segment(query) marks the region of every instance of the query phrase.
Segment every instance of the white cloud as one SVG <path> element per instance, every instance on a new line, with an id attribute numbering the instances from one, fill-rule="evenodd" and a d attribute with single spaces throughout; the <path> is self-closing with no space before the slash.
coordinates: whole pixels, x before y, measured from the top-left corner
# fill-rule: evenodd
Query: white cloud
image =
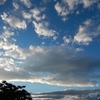
<path id="1" fill-rule="evenodd" d="M 79 1 L 83 1 L 81 0 L 62 0 L 63 2 L 68 4 L 68 8 L 71 10 L 73 10 L 75 6 L 79 4 L 81 2 Z"/>
<path id="2" fill-rule="evenodd" d="M 89 7 L 95 3 L 99 2 L 97 1 L 99 0 L 62 0 L 62 1 L 67 3 L 69 7 L 69 9 L 73 9 L 76 5 L 83 4 L 84 6 L 84 8 L 88 8 Z"/>
<path id="3" fill-rule="evenodd" d="M 82 0 L 82 4 L 83 3 L 85 8 L 89 7 L 95 3 L 97 3 L 98 0 Z"/>
<path id="4" fill-rule="evenodd" d="M 22 14 L 25 19 L 31 19 L 32 15 L 31 17 L 31 14 L 23 11 Z"/>
<path id="5" fill-rule="evenodd" d="M 8 39 L 15 34 L 13 33 L 15 32 L 11 32 L 10 29 L 4 26 L 3 27 L 4 31 L 0 36 L 0 43 L 1 41 L 0 45 L 0 49 L 7 50 L 11 49 L 11 48 L 15 45 L 11 43 L 11 41 L 10 43 Z"/>
<path id="6" fill-rule="evenodd" d="M 22 60 L 24 60 L 33 55 L 36 53 L 43 53 L 43 48 L 37 47 L 39 46 L 35 47 L 31 46 L 27 49 L 24 49 L 18 46 L 18 45 L 14 45 L 11 47 L 12 48 L 6 51 L 5 52 L 5 56 L 7 56 L 11 57 L 15 59 Z"/>
<path id="7" fill-rule="evenodd" d="M 72 39 L 69 35 L 68 39 L 66 36 L 63 37 L 64 43 L 68 43 L 67 44 L 72 42 Z"/>
<path id="8" fill-rule="evenodd" d="M 0 58 L 0 68 L 4 68 L 4 70 L 9 71 L 10 71 L 14 69 L 14 60 L 10 58 Z"/>
<path id="9" fill-rule="evenodd" d="M 93 4 L 98 2 L 98 0 L 62 0 L 61 2 L 57 2 L 54 7 L 55 7 L 55 9 L 57 12 L 60 17 L 61 15 L 62 20 L 65 21 L 66 21 L 67 17 L 67 15 L 72 13 L 72 11 L 73 13 L 76 8 L 76 6 L 80 5 L 78 4 L 83 4 L 84 8 L 87 8 L 93 5 Z"/>
<path id="10" fill-rule="evenodd" d="M 32 16 L 35 20 L 34 22 L 33 20 L 33 24 L 35 32 L 40 36 L 50 37 L 55 36 L 56 32 L 55 30 L 51 29 L 49 29 L 49 24 L 46 20 L 45 22 L 45 16 L 46 18 L 45 14 L 42 14 L 45 9 L 46 8 L 33 8 L 35 9 L 31 9 L 30 12 Z"/>
<path id="11" fill-rule="evenodd" d="M 38 22 L 33 21 L 34 29 L 35 27 L 35 32 L 40 36 L 52 37 L 53 36 L 56 34 L 56 31 L 48 28 L 48 23 L 46 22 L 42 22 L 36 23 Z"/>
<path id="12" fill-rule="evenodd" d="M 83 48 L 76 48 L 76 52 L 83 51 Z"/>
<path id="13" fill-rule="evenodd" d="M 93 37 L 94 38 L 100 34 L 99 32 L 100 28 L 98 24 L 96 28 L 95 29 L 95 24 L 92 20 L 88 19 L 90 20 L 86 20 L 83 24 L 84 25 L 80 25 L 78 31 L 74 37 L 74 42 L 85 45 L 89 45 L 89 43 L 93 41 Z"/>
<path id="14" fill-rule="evenodd" d="M 27 26 L 25 21 L 23 19 L 22 21 L 18 18 L 14 16 L 11 16 L 11 14 L 8 18 L 8 16 L 4 11 L 3 15 L 1 15 L 2 20 L 6 22 L 12 27 L 16 29 L 16 28 L 21 29 L 26 29 Z"/>
<path id="15" fill-rule="evenodd" d="M 57 2 L 55 6 L 55 8 L 59 16 L 62 16 L 62 19 L 65 20 L 66 20 L 66 15 L 70 14 L 69 13 L 69 12 L 66 6 L 64 6 L 58 2 Z"/>
<path id="16" fill-rule="evenodd" d="M 43 15 L 41 14 L 44 10 L 44 8 L 33 8 L 35 9 L 31 9 L 30 12 L 31 13 L 33 18 L 37 21 L 40 21 L 44 19 L 45 17 L 44 13 Z"/>
<path id="17" fill-rule="evenodd" d="M 11 29 L 9 28 L 8 28 L 5 26 L 3 26 L 4 31 L 3 35 L 2 33 L 3 38 L 9 38 L 15 34 L 9 30 Z"/>
<path id="18" fill-rule="evenodd" d="M 32 5 L 30 1 L 31 0 L 19 0 L 28 8 L 30 8 Z"/>
<path id="19" fill-rule="evenodd" d="M 8 0 L 0 0 L 0 5 L 2 5 Z"/>
<path id="20" fill-rule="evenodd" d="M 16 10 L 19 9 L 19 5 L 15 2 L 13 2 L 13 6 Z"/>

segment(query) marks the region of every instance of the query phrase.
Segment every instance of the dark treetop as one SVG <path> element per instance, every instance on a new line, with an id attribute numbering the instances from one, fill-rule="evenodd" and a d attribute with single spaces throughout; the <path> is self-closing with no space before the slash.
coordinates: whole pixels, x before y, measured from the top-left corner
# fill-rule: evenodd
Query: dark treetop
<path id="1" fill-rule="evenodd" d="M 0 82 L 0 100 L 32 100 L 31 94 L 27 92 L 24 88 L 26 87 L 24 86 L 16 86 L 12 84 L 5 81 L 4 80 L 1 84 Z"/>

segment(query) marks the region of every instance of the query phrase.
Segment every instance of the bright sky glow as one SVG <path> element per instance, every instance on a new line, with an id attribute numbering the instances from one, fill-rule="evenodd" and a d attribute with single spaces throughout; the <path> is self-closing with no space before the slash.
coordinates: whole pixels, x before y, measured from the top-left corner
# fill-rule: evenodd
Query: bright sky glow
<path id="1" fill-rule="evenodd" d="M 38 92 L 49 92 L 54 93 L 51 91 L 60 91 L 63 95 L 64 91 L 73 97 L 67 96 L 62 96 L 58 98 L 56 97 L 50 97 L 48 93 L 43 95 L 42 93 L 37 96 L 43 96 L 44 100 L 47 98 L 51 98 L 59 100 L 66 100 L 66 98 L 69 100 L 93 100 L 89 93 L 91 93 L 90 89 L 94 89 L 92 88 L 99 89 L 100 87 L 100 80 L 99 82 L 100 76 L 100 0 L 0 0 L 0 80 L 12 81 L 16 84 L 22 84 L 27 86 L 27 90 L 35 93 Z M 88 96 L 81 97 L 82 95 L 81 93 L 85 93 L 86 92 Z M 79 95 L 74 94 L 78 88 L 80 90 L 76 93 L 80 93 Z M 86 91 L 80 91 L 82 89 L 88 89 Z M 58 92 L 56 92 L 52 95 L 57 95 Z M 73 88 L 72 89 L 70 94 L 69 89 Z M 93 92 L 97 92 L 97 90 L 93 90 Z M 68 90 L 63 90 L 67 88 Z M 95 98 L 95 96 L 92 97 Z"/>

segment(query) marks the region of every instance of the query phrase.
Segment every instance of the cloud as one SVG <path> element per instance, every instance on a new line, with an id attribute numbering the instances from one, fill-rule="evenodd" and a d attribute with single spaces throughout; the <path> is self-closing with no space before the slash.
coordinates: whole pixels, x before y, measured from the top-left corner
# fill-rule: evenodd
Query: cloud
<path id="1" fill-rule="evenodd" d="M 16 10 L 19 9 L 19 5 L 15 2 L 13 0 L 13 6 Z"/>
<path id="2" fill-rule="evenodd" d="M 69 9 L 73 9 L 76 5 L 83 4 L 84 6 L 84 8 L 88 8 L 89 7 L 95 3 L 99 2 L 98 1 L 98 0 L 93 1 L 95 0 L 69 0 L 71 1 L 67 0 L 62 0 L 62 1 L 67 3 L 69 7 Z"/>
<path id="3" fill-rule="evenodd" d="M 26 19 L 31 19 L 32 15 L 29 13 L 23 11 L 22 14 L 22 16 Z"/>
<path id="4" fill-rule="evenodd" d="M 32 5 L 30 1 L 31 0 L 19 0 L 28 8 L 30 8 Z"/>
<path id="5" fill-rule="evenodd" d="M 37 74 L 39 73 L 43 73 L 44 76 L 46 74 L 44 73 L 49 73 L 49 76 L 47 76 L 43 77 L 43 80 L 42 80 L 44 83 L 56 85 L 69 86 L 97 86 L 97 82 L 96 81 L 91 79 L 90 76 L 92 74 L 96 71 L 95 70 L 99 69 L 100 63 L 99 64 L 100 60 L 99 59 L 95 59 L 95 58 L 80 56 L 72 54 L 74 53 L 73 50 L 60 47 L 53 47 L 51 48 L 47 48 L 43 49 L 43 52 L 38 54 L 36 53 L 35 52 L 33 59 L 31 56 L 31 60 L 27 60 L 24 65 L 26 70 L 31 71 L 31 73 L 37 72 Z M 55 51 L 56 49 L 56 53 Z M 35 60 L 34 58 L 35 56 Z"/>
<path id="6" fill-rule="evenodd" d="M 83 5 L 84 3 L 84 8 L 85 8 L 89 7 L 95 3 L 99 2 L 98 1 L 98 0 L 93 1 L 95 0 L 82 0 Z"/>
<path id="7" fill-rule="evenodd" d="M 48 47 L 44 46 L 34 46 L 30 45 L 27 49 L 19 47 L 19 46 L 14 44 L 9 41 L 9 38 L 14 35 L 8 28 L 4 27 L 4 31 L 2 35 L 1 36 L 2 41 L 0 45 L 1 49 L 4 50 L 3 53 L 1 51 L 1 55 L 8 58 L 8 60 L 6 59 L 1 59 L 1 62 L 9 61 L 9 63 L 1 63 L 3 67 L 1 67 L 1 69 L 3 72 L 1 73 L 2 79 L 10 80 L 25 81 L 34 82 L 38 82 L 43 83 L 56 85 L 63 86 L 96 86 L 99 84 L 93 79 L 92 79 L 90 75 L 95 74 L 93 73 L 97 70 L 99 70 L 100 63 L 100 59 L 98 59 L 90 57 L 81 56 L 77 55 L 76 50 L 77 49 L 69 47 L 61 46 L 52 46 Z M 18 69 L 20 69 L 19 72 L 23 77 L 22 79 L 20 76 L 18 77 L 17 73 L 13 73 Z M 16 66 L 15 69 L 12 67 L 14 69 L 11 69 L 11 65 L 12 66 Z M 24 72 L 27 73 L 24 78 Z M 48 75 L 46 74 L 47 72 L 48 74 Z M 28 79 L 25 78 L 28 77 Z M 8 66 L 7 68 L 5 67 Z M 10 76 L 13 75 L 12 77 Z M 10 69 L 9 67 L 10 65 Z M 9 73 L 8 71 L 9 69 Z M 5 74 L 7 75 L 4 75 Z"/>
<path id="8" fill-rule="evenodd" d="M 46 8 L 38 8 L 34 7 L 36 8 L 30 10 L 31 17 L 36 20 L 33 20 L 33 23 L 32 21 L 34 28 L 35 31 L 38 35 L 39 36 L 52 37 L 56 35 L 54 34 L 58 33 L 54 30 L 53 29 L 49 29 L 49 23 L 45 20 L 46 16 L 47 15 L 42 14 L 45 9 Z M 28 14 L 27 13 L 27 15 L 28 15 Z M 25 16 L 24 15 L 24 17 L 25 17 Z"/>
<path id="9" fill-rule="evenodd" d="M 68 19 L 67 16 L 68 15 L 72 13 L 73 11 L 74 13 L 74 11 L 77 7 L 79 4 L 83 4 L 84 8 L 87 8 L 93 5 L 93 4 L 98 2 L 98 0 L 62 0 L 61 2 L 57 2 L 54 7 L 55 7 L 55 9 L 57 12 L 60 17 L 61 15 L 62 20 L 65 21 Z"/>
<path id="10" fill-rule="evenodd" d="M 72 38 L 70 36 L 68 37 L 65 36 L 63 37 L 64 43 L 68 43 L 67 44 L 72 42 Z"/>
<path id="11" fill-rule="evenodd" d="M 97 86 L 98 84 L 98 82 L 92 77 L 95 77 L 95 71 L 98 71 L 100 66 L 100 59 L 98 59 L 91 57 L 87 57 L 82 55 L 78 55 L 76 51 L 76 48 L 61 46 L 48 46 L 50 47 L 44 46 L 34 46 L 30 45 L 27 49 L 19 47 L 19 46 L 14 43 L 13 43 L 10 41 L 12 37 L 14 34 L 10 29 L 4 26 L 4 28 L 3 26 L 4 31 L 0 36 L 0 41 L 1 39 L 0 46 L 1 51 L 2 49 L 1 56 L 1 72 L 2 70 L 1 76 L 3 76 L 2 79 L 11 80 L 24 81 L 33 82 L 37 82 L 55 85 L 64 86 Z M 18 76 L 18 74 L 17 73 L 13 73 L 17 70 L 21 73 L 22 77 Z M 12 77 L 10 76 L 13 75 Z M 26 78 L 27 76 L 27 80 Z"/>
<path id="12" fill-rule="evenodd" d="M 3 68 L 7 71 L 9 71 L 13 70 L 14 66 L 13 67 L 14 63 L 14 60 L 10 58 L 11 59 L 7 58 L 0 58 L 0 68 Z"/>
<path id="13" fill-rule="evenodd" d="M 20 19 L 16 17 L 11 15 L 10 16 L 6 15 L 8 14 L 4 12 L 3 15 L 1 15 L 2 20 L 9 24 L 10 26 L 16 29 L 26 29 L 27 26 L 25 21 Z"/>
<path id="14" fill-rule="evenodd" d="M 79 43 L 77 44 L 89 45 L 89 43 L 93 41 L 93 38 L 98 37 L 96 36 L 100 35 L 99 30 L 100 30 L 100 26 L 98 25 L 95 26 L 95 24 L 93 20 L 88 19 L 88 21 L 87 19 L 84 23 L 83 21 L 83 25 L 80 25 L 78 31 L 74 37 L 74 42 Z"/>
<path id="15" fill-rule="evenodd" d="M 8 28 L 4 26 L 4 28 L 3 26 L 4 31 L 0 37 L 0 60 L 1 64 L 0 71 L 1 79 L 21 81 L 33 82 L 37 82 L 55 85 L 64 86 L 82 86 L 80 87 L 89 86 L 98 86 L 98 81 L 93 78 L 96 77 L 95 72 L 99 70 L 100 70 L 100 59 L 97 59 L 93 57 L 90 57 L 82 55 L 78 55 L 78 52 L 84 50 L 81 48 L 77 48 L 65 46 L 37 46 L 31 45 L 27 48 L 23 48 L 11 41 L 13 39 L 14 33 L 15 30 L 10 30 L 10 28 Z M 57 37 L 54 35 L 58 33 L 57 32 L 49 27 L 50 26 L 49 22 L 46 21 L 46 15 L 43 14 L 46 8 L 42 8 L 34 7 L 34 9 L 29 9 L 29 12 L 25 11 L 21 11 L 22 16 L 21 17 L 25 19 L 23 19 L 19 18 L 14 15 L 15 16 L 6 14 L 8 13 L 2 13 L 1 17 L 3 21 L 11 26 L 11 28 L 18 29 L 26 29 L 27 27 L 26 20 L 31 20 L 32 23 L 34 27 L 34 31 L 36 32 L 38 36 L 51 37 L 52 37 L 55 41 Z M 97 24 L 93 21 L 89 19 L 84 22 L 80 25 L 78 30 L 74 37 L 74 40 L 70 35 L 69 37 L 65 36 L 63 37 L 64 43 L 71 43 L 71 42 L 84 45 L 88 45 L 96 37 L 100 34 L 100 25 L 96 25 Z M 62 17 L 63 20 L 66 20 L 68 14 L 70 14 L 76 6 L 80 3 L 84 4 L 85 9 L 86 8 L 90 6 L 96 2 L 90 1 L 84 1 L 84 2 L 79 0 L 63 0 L 61 3 L 59 2 L 56 3 L 55 8 L 57 11 L 58 15 Z M 22 3 L 29 8 L 32 6 L 29 2 L 31 2 L 27 0 L 21 0 Z M 15 8 L 15 9 L 19 9 L 19 5 L 16 4 L 18 3 L 12 3 Z M 100 72 L 96 75 L 99 76 Z M 88 3 L 87 5 L 84 3 L 86 2 Z M 95 25 L 98 27 L 94 27 Z"/>
<path id="16" fill-rule="evenodd" d="M 8 0 L 0 0 L 0 5 L 2 5 Z"/>
<path id="17" fill-rule="evenodd" d="M 37 22 L 42 20 L 46 17 L 45 16 L 44 14 L 40 14 L 46 9 L 44 8 L 33 8 L 35 9 L 31 9 L 30 12 L 32 16 Z"/>
<path id="18" fill-rule="evenodd" d="M 46 22 L 42 22 L 36 23 L 38 22 L 33 21 L 34 28 L 36 33 L 40 36 L 50 37 L 55 36 L 56 32 L 56 31 L 48 28 L 48 22 L 44 21 Z"/>
<path id="19" fill-rule="evenodd" d="M 33 55 L 37 52 L 38 53 L 42 52 L 41 53 L 43 52 L 43 48 L 37 47 L 39 46 L 35 47 L 31 46 L 27 49 L 22 48 L 17 45 L 13 45 L 13 47 L 9 50 L 5 51 L 5 56 L 9 56 L 15 59 L 24 60 Z"/>
<path id="20" fill-rule="evenodd" d="M 83 48 L 76 48 L 76 52 L 83 51 Z"/>
<path id="21" fill-rule="evenodd" d="M 34 82 L 38 82 L 43 83 L 56 85 L 63 86 L 96 86 L 98 85 L 97 81 L 93 80 L 90 76 L 91 75 L 97 70 L 99 70 L 100 63 L 100 59 L 98 59 L 90 57 L 80 56 L 76 53 L 76 49 L 71 47 L 59 46 L 52 46 L 48 47 L 44 46 L 34 46 L 30 45 L 27 49 L 19 47 L 20 46 L 13 44 L 15 43 L 10 42 L 10 38 L 15 34 L 9 30 L 11 29 L 4 27 L 4 31 L 0 37 L 1 37 L 0 47 L 3 51 L 4 50 L 1 54 L 4 58 L 6 57 L 9 59 L 0 59 L 2 60 L 0 61 L 5 63 L 1 63 L 3 67 L 1 67 L 1 69 L 3 72 L 1 73 L 2 79 L 10 80 L 25 81 Z M 19 73 L 23 76 L 23 78 L 19 76 L 18 75 L 17 73 L 13 73 L 18 69 L 19 69 Z M 11 66 L 16 66 L 15 69 Z M 4 61 L 9 61 L 9 63 Z M 27 77 L 29 78 L 26 79 L 26 76 Z M 48 75 L 46 74 L 47 72 L 48 74 Z M 12 67 L 13 69 L 10 68 Z M 13 75 L 12 77 L 10 76 Z M 7 69 L 6 67 L 7 65 Z M 9 69 L 9 73 L 8 71 Z M 7 75 L 4 75 L 5 74 Z M 25 74 L 25 77 L 24 76 Z"/>
<path id="22" fill-rule="evenodd" d="M 98 94 L 100 91 L 100 90 L 76 90 L 68 89 L 70 90 L 60 91 L 52 92 L 42 93 L 34 94 L 31 96 L 35 99 L 33 100 L 40 100 L 40 99 L 44 100 L 48 100 L 48 99 L 52 100 L 56 99 L 54 100 L 96 100 L 98 98 Z"/>
<path id="23" fill-rule="evenodd" d="M 55 4 L 55 8 L 59 16 L 62 16 L 62 19 L 63 21 L 66 20 L 66 15 L 70 14 L 69 13 L 69 12 L 66 6 L 64 6 L 58 2 Z"/>
<path id="24" fill-rule="evenodd" d="M 12 40 L 11 36 L 12 37 L 14 34 L 15 33 L 9 30 L 11 29 L 4 26 L 3 27 L 4 31 L 0 36 L 0 49 L 7 50 L 11 49 L 14 45 L 15 44 L 12 44 L 9 40 L 9 38 L 11 38 L 10 40 Z"/>

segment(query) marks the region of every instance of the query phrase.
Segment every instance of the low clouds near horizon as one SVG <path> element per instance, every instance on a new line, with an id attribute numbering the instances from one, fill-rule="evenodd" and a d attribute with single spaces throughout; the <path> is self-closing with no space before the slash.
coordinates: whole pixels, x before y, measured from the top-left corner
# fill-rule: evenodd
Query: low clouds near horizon
<path id="1" fill-rule="evenodd" d="M 70 90 L 59 91 L 51 92 L 41 93 L 33 94 L 32 96 L 34 100 L 98 100 L 100 97 L 100 90 L 95 90 L 97 89 L 91 90 L 78 90 L 68 89 Z"/>
<path id="2" fill-rule="evenodd" d="M 100 48 L 98 44 L 100 43 L 100 23 L 99 18 L 100 14 L 98 13 L 100 10 L 100 4 L 99 0 L 62 0 L 59 3 L 57 0 L 43 1 L 43 0 L 38 4 L 37 2 L 30 0 L 11 0 L 9 5 L 8 0 L 0 0 L 0 7 L 5 7 L 0 10 L 0 69 L 0 80 L 30 82 L 37 82 L 50 85 L 76 87 L 92 87 L 99 86 L 100 72 L 99 73 L 100 67 L 100 53 L 95 51 L 95 50 L 99 51 Z M 49 3 L 53 5 L 49 7 Z M 92 9 L 96 9 L 97 13 Z M 91 12 L 91 16 L 87 14 Z M 74 100 L 77 98 L 73 97 Z M 68 100 L 73 100 L 72 98 Z"/>

